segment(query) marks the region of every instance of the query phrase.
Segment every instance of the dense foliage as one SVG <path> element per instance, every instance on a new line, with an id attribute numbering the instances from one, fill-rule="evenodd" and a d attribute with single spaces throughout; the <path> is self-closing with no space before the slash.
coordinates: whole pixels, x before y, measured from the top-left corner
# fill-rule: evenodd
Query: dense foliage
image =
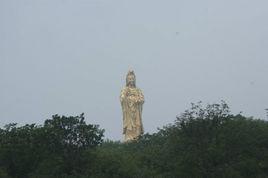
<path id="1" fill-rule="evenodd" d="M 123 178 L 175 178 L 179 177 L 186 178 L 211 178 L 248 177 L 261 178 L 268 177 L 268 121 L 260 120 L 245 117 L 240 114 L 236 115 L 231 114 L 227 105 L 223 102 L 220 104 L 214 104 L 203 107 L 201 103 L 193 104 L 191 108 L 177 117 L 175 123 L 165 126 L 156 133 L 143 135 L 137 140 L 132 142 L 126 143 L 111 141 L 102 141 L 103 135 L 103 130 L 94 125 L 87 125 L 84 121 L 83 115 L 75 117 L 68 117 L 55 115 L 52 119 L 45 121 L 44 125 L 40 126 L 34 125 L 27 125 L 19 127 L 15 124 L 8 124 L 5 128 L 0 130 L 0 177 L 21 178 Z"/>
<path id="2" fill-rule="evenodd" d="M 0 177 L 6 177 L 23 178 L 34 177 L 32 178 L 53 177 L 57 178 L 62 177 L 70 177 L 73 175 L 79 175 L 87 168 L 83 168 L 84 162 L 90 159 L 90 155 L 85 157 L 84 155 L 86 151 L 95 149 L 99 145 L 101 144 L 104 131 L 98 128 L 98 126 L 85 123 L 83 113 L 79 116 L 73 117 L 69 117 L 54 115 L 52 119 L 46 120 L 43 126 L 38 126 L 34 124 L 20 127 L 15 124 L 10 124 L 4 127 L 6 128 L 0 130 Z"/>

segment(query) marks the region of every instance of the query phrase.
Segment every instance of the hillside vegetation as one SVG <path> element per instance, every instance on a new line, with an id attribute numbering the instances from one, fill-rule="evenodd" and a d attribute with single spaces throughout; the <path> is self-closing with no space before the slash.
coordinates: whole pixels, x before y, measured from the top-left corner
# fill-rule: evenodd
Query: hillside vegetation
<path id="1" fill-rule="evenodd" d="M 268 177 L 268 121 L 248 118 L 240 114 L 236 115 L 231 114 L 227 105 L 223 102 L 219 104 L 213 104 L 203 107 L 201 103 L 193 104 L 191 108 L 178 116 L 173 123 L 163 127 L 153 134 L 145 134 L 135 141 L 127 143 L 122 143 L 118 141 L 103 141 L 104 131 L 99 126 L 85 123 L 83 115 L 72 117 L 54 115 L 51 119 L 46 120 L 42 126 L 33 124 L 21 126 L 10 123 L 0 130 L 0 178 L 7 178 L 179 178 L 243 178 L 247 177 L 262 178 Z"/>

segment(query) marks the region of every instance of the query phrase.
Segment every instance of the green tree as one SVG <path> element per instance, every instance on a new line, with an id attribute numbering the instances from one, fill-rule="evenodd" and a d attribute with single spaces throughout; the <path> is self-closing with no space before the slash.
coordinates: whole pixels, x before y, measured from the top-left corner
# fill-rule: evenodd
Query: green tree
<path id="1" fill-rule="evenodd" d="M 239 114 L 237 115 L 232 115 L 226 103 L 222 102 L 223 103 L 209 105 L 202 107 L 201 103 L 197 104 L 193 104 L 191 109 L 178 116 L 175 125 L 167 129 L 169 133 L 167 139 L 168 148 L 167 152 L 172 155 L 170 161 L 174 163 L 171 166 L 174 177 L 261 177 L 267 177 L 267 157 L 268 149 L 267 145 L 268 137 L 268 125 L 267 121 L 255 120 L 251 118 L 247 118 Z"/>
<path id="2" fill-rule="evenodd" d="M 80 116 L 70 117 L 54 115 L 51 119 L 46 120 L 43 126 L 36 126 L 35 124 L 18 127 L 16 124 L 8 124 L 5 128 L 0 130 L 0 167 L 3 167 L 9 175 L 16 178 L 37 177 L 66 177 L 79 174 L 84 171 L 83 163 L 84 159 L 82 155 L 87 150 L 94 149 L 101 144 L 104 131 L 96 125 L 87 124 L 85 123 L 83 113 Z"/>
<path id="3" fill-rule="evenodd" d="M 250 177 L 263 178 L 268 177 L 268 122 L 246 117 L 239 114 L 235 115 L 231 114 L 228 105 L 225 102 L 203 106 L 202 103 L 192 104 L 191 108 L 178 116 L 174 123 L 159 129 L 156 133 L 143 135 L 135 141 L 125 143 L 102 140 L 104 131 L 95 125 L 86 124 L 83 115 L 72 117 L 54 115 L 51 119 L 46 120 L 44 124 L 40 126 L 33 124 L 19 127 L 15 124 L 9 124 L 4 129 L 0 129 L 0 177 L 27 178 L 121 178 L 175 178 L 179 177 L 186 178 L 209 178 Z"/>

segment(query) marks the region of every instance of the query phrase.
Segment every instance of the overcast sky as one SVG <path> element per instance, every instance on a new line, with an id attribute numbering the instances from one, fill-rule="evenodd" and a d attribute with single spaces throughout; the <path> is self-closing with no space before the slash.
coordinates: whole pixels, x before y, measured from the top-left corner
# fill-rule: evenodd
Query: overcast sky
<path id="1" fill-rule="evenodd" d="M 119 99 L 120 91 L 125 84 L 125 76 L 130 67 L 134 69 L 137 77 L 137 86 L 143 90 L 145 97 L 143 117 L 145 131 L 152 133 L 159 127 L 173 122 L 178 114 L 189 108 L 191 102 L 217 103 L 224 100 L 229 104 L 233 113 L 243 111 L 244 115 L 265 119 L 266 115 L 264 109 L 268 107 L 268 0 L 170 0 L 165 1 L 161 0 L 57 0 L 0 0 L 0 126 L 13 122 L 22 124 L 29 123 L 36 123 L 41 124 L 55 114 L 64 115 L 79 115 L 84 111 L 87 123 L 98 124 L 106 130 L 105 134 L 106 138 L 117 140 L 122 139 L 122 117 Z"/>

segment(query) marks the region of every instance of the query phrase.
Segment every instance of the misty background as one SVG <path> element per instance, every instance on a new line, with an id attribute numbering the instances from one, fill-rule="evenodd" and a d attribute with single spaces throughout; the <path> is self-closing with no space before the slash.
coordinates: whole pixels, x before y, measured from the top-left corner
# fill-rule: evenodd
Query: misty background
<path id="1" fill-rule="evenodd" d="M 87 123 L 98 124 L 105 130 L 105 138 L 116 140 L 122 139 L 122 117 L 119 96 L 121 90 L 125 84 L 125 76 L 130 68 L 135 70 L 137 81 L 137 86 L 143 90 L 145 97 L 145 101 L 143 113 L 143 121 L 145 132 L 153 133 L 160 127 L 173 122 L 178 114 L 189 108 L 191 102 L 217 103 L 223 100 L 227 102 L 235 114 L 243 111 L 243 115 L 266 119 L 265 108 L 268 108 L 268 19 L 268 2 L 264 0 L 227 0 L 223 1 L 207 0 L 199 1 L 187 0 L 172 0 L 168 1 L 152 0 L 145 1 L 103 0 L 0 0 L 0 126 L 13 122 L 21 124 L 32 123 L 41 124 L 55 114 L 71 116 L 85 113 Z"/>

